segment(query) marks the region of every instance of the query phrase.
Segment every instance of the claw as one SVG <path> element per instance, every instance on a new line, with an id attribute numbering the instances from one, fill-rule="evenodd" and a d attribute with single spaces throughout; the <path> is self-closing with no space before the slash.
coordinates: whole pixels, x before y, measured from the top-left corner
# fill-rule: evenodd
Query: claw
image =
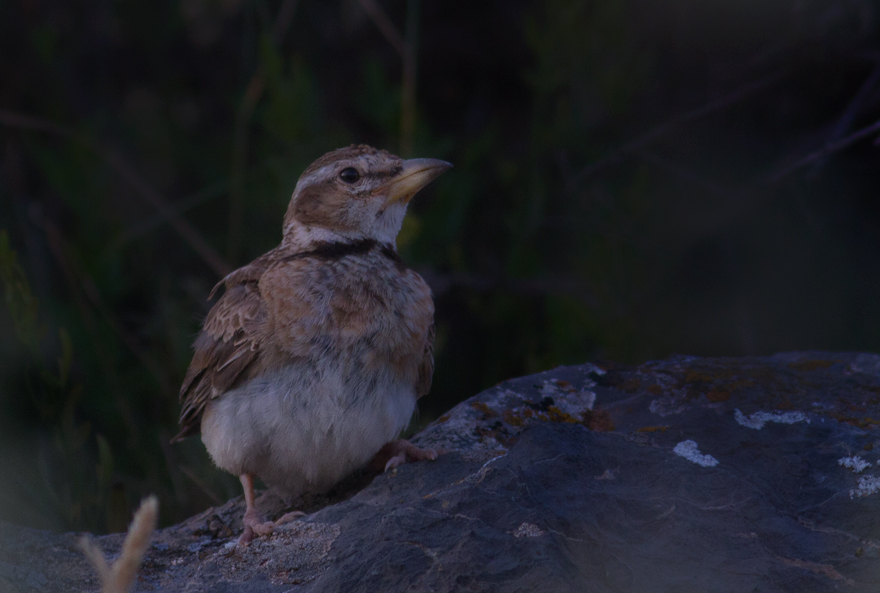
<path id="1" fill-rule="evenodd" d="M 244 530 L 237 543 L 246 546 L 252 541 L 255 536 L 263 536 L 270 535 L 276 527 L 294 520 L 305 515 L 305 513 L 299 511 L 295 511 L 287 513 L 275 521 L 264 521 L 256 510 L 252 476 L 248 474 L 243 474 L 240 478 L 244 489 L 246 505 L 246 510 L 243 521 L 244 525 Z"/>
<path id="2" fill-rule="evenodd" d="M 423 449 L 416 446 L 406 440 L 401 439 L 386 444 L 376 456 L 377 461 L 381 461 L 384 456 L 389 456 L 387 461 L 384 465 L 384 471 L 388 471 L 405 463 L 426 460 L 435 460 L 438 456 L 438 452 L 433 449 Z"/>

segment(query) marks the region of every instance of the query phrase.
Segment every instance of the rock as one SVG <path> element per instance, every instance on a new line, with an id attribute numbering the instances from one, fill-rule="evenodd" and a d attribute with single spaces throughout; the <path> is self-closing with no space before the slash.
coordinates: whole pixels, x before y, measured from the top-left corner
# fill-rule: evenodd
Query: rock
<path id="1" fill-rule="evenodd" d="M 417 436 L 416 443 L 452 450 L 435 461 L 408 465 L 377 477 L 361 472 L 326 497 L 291 502 L 265 492 L 258 503 L 277 514 L 298 504 L 312 513 L 245 548 L 235 547 L 243 510 L 240 498 L 157 533 L 135 591 L 385 591 L 633 591 L 877 591 L 880 586 L 880 356 L 867 354 L 795 353 L 763 358 L 710 359 L 682 357 L 631 367 L 607 364 L 567 367 L 506 382 L 465 401 Z M 97 591 L 97 581 L 74 545 L 75 536 L 0 526 L 0 587 L 13 591 Z M 121 534 L 97 538 L 108 555 L 118 554 Z"/>

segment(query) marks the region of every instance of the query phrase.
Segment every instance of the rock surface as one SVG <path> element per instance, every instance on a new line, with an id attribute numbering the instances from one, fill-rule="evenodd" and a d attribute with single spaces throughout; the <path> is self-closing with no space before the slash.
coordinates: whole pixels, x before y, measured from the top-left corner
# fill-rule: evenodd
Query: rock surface
<path id="1" fill-rule="evenodd" d="M 230 592 L 443 591 L 565 592 L 880 591 L 880 355 L 812 352 L 760 358 L 705 359 L 682 356 L 633 368 L 610 364 L 567 367 L 503 383 L 464 402 L 420 434 L 414 441 L 451 450 L 436 461 L 407 465 L 381 476 L 357 475 L 325 499 L 285 501 L 267 492 L 258 504 L 276 514 L 297 504 L 314 512 L 245 548 L 235 547 L 243 505 L 239 499 L 157 533 L 135 590 Z M 0 591 L 98 591 L 98 582 L 77 548 L 74 534 L 50 534 L 2 524 L 0 528 Z M 122 535 L 97 538 L 109 556 L 119 553 Z"/>

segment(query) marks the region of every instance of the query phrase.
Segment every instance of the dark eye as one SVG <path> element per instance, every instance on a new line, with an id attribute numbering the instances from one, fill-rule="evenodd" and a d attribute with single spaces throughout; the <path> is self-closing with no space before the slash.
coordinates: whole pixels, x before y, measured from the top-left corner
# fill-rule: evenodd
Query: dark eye
<path id="1" fill-rule="evenodd" d="M 344 183 L 352 184 L 358 181 L 360 177 L 360 175 L 356 169 L 352 167 L 349 167 L 344 169 L 340 172 L 339 177 Z"/>

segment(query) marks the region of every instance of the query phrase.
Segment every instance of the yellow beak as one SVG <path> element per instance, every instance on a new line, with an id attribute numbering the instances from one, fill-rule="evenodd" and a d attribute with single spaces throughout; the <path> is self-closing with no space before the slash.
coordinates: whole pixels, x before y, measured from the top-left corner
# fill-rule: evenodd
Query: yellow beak
<path id="1" fill-rule="evenodd" d="M 402 201 L 407 204 L 417 192 L 445 171 L 452 167 L 450 163 L 436 159 L 423 158 L 419 159 L 412 159 L 404 161 L 402 170 L 381 189 L 388 195 L 384 207 L 386 208 L 395 202 Z"/>

